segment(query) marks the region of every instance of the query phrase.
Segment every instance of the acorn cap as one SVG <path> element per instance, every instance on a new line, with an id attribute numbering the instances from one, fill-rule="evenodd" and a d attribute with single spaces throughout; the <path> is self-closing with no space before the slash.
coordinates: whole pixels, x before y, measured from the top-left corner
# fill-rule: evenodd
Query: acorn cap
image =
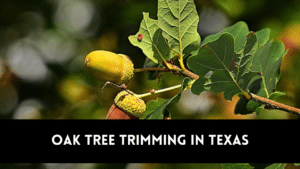
<path id="1" fill-rule="evenodd" d="M 123 66 L 124 64 L 123 72 L 123 76 L 121 78 L 121 82 L 123 82 L 119 84 L 127 84 L 133 76 L 134 74 L 134 66 L 130 58 L 126 55 L 122 54 L 117 54 L 120 55 L 122 58 L 124 63 Z"/>
<path id="2" fill-rule="evenodd" d="M 118 54 L 111 52 L 102 50 L 98 50 L 90 53 L 86 56 L 85 60 L 85 64 L 90 74 L 91 74 L 98 79 L 105 82 L 108 81 L 118 84 L 127 84 L 133 76 L 134 65 L 128 56 L 122 54 Z"/>
<path id="3" fill-rule="evenodd" d="M 133 95 L 129 93 L 126 91 L 121 91 L 116 97 L 114 101 L 116 106 L 121 109 L 125 111 L 125 112 L 130 114 L 138 118 L 142 116 L 145 112 L 146 108 L 146 106 L 145 102 L 141 99 L 137 97 L 133 93 Z"/>

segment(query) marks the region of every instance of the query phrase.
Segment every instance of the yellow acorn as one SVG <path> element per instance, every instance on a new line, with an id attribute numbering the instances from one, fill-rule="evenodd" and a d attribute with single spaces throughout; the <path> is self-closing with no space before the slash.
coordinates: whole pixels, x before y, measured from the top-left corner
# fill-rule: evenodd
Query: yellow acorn
<path id="1" fill-rule="evenodd" d="M 136 96 L 134 93 L 125 91 L 121 91 L 115 98 L 114 103 L 111 107 L 106 117 L 106 119 L 137 119 L 144 115 L 146 109 L 146 105 L 144 101 Z"/>
<path id="2" fill-rule="evenodd" d="M 118 84 L 127 84 L 133 76 L 134 72 L 134 66 L 132 62 L 128 56 L 122 54 L 118 54 L 111 52 L 102 50 L 98 50 L 90 53 L 86 56 L 85 60 L 85 64 L 89 72 L 95 77 L 100 80 L 105 82 L 108 81 Z"/>

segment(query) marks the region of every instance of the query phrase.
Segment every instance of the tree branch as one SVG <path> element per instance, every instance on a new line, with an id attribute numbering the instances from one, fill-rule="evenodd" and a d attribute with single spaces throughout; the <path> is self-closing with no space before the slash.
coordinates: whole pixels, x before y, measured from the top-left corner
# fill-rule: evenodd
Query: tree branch
<path id="1" fill-rule="evenodd" d="M 272 109 L 276 109 L 284 111 L 289 113 L 294 114 L 300 115 L 300 109 L 277 102 L 273 100 L 268 99 L 254 94 L 245 92 L 244 94 L 243 92 L 244 97 L 248 99 L 248 100 L 252 100 L 269 106 L 271 110 Z M 175 70 L 179 71 L 181 74 L 182 75 L 189 77 L 189 78 L 197 80 L 199 77 L 199 76 L 190 71 L 186 69 L 182 70 L 177 70 L 178 67 L 174 65 L 176 68 Z"/>
<path id="2" fill-rule="evenodd" d="M 300 109 L 290 106 L 286 105 L 282 103 L 277 102 L 273 100 L 268 99 L 254 94 L 250 93 L 251 97 L 251 100 L 267 105 L 271 108 L 269 109 L 276 109 L 288 112 L 289 113 L 300 115 Z"/>
<path id="3" fill-rule="evenodd" d="M 147 71 L 145 72 L 152 71 L 161 71 L 162 72 L 166 70 L 166 68 L 137 68 L 139 69 L 134 69 L 134 73 L 139 72 L 144 72 Z"/>
<path id="4" fill-rule="evenodd" d="M 300 109 L 277 102 L 273 100 L 268 99 L 254 94 L 245 92 L 244 94 L 243 92 L 244 97 L 248 99 L 249 100 L 255 101 L 263 104 L 267 106 L 269 110 L 270 109 L 276 109 L 284 111 L 289 113 L 294 114 L 300 115 Z M 165 68 L 147 68 L 135 69 L 135 72 L 150 71 L 160 71 L 169 72 L 169 71 L 176 75 L 180 75 L 185 76 L 190 78 L 191 79 L 196 80 L 200 77 L 196 74 L 195 74 L 187 69 L 182 69 L 177 66 L 173 64 L 168 63 Z"/>

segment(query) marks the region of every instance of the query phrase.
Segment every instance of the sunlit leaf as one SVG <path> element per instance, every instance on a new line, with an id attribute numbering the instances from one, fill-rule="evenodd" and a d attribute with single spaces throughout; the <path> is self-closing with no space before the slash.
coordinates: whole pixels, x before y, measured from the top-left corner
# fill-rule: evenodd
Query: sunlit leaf
<path id="1" fill-rule="evenodd" d="M 158 0 L 158 23 L 159 27 L 163 30 L 163 36 L 167 39 L 169 44 L 171 48 L 181 56 L 183 56 L 194 50 L 198 48 L 200 44 L 200 37 L 197 31 L 198 21 L 199 23 L 199 17 L 197 13 L 195 5 L 193 0 Z"/>
<path id="2" fill-rule="evenodd" d="M 162 35 L 162 30 L 158 27 L 157 22 L 158 21 L 150 18 L 149 17 L 149 13 L 143 13 L 143 19 L 141 23 L 140 28 L 136 35 L 133 35 L 129 36 L 129 41 L 130 41 L 132 45 L 136 46 L 142 49 L 143 53 L 150 59 L 154 62 L 157 63 L 162 63 L 163 59 L 170 60 L 169 56 L 170 50 L 170 49 L 166 41 Z"/>

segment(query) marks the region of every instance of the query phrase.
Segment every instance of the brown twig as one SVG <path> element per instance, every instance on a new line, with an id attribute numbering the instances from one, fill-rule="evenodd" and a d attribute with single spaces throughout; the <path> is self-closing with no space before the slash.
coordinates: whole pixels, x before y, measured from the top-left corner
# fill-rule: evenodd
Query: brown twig
<path id="1" fill-rule="evenodd" d="M 250 93 L 251 97 L 251 100 L 267 105 L 269 105 L 271 109 L 276 109 L 288 112 L 294 114 L 300 115 L 300 109 L 290 106 L 286 105 L 282 103 L 277 102 L 273 100 L 268 99 L 254 94 Z"/>
<path id="2" fill-rule="evenodd" d="M 195 74 L 187 69 L 182 69 L 177 66 L 173 64 L 169 64 L 170 70 L 172 73 L 178 75 L 182 75 L 188 77 L 192 79 L 196 80 L 200 77 L 196 74 Z"/>
<path id="3" fill-rule="evenodd" d="M 185 69 L 180 73 L 183 75 L 191 78 L 192 79 L 196 80 L 200 77 L 199 76 L 186 69 Z"/>
<path id="4" fill-rule="evenodd" d="M 139 69 L 134 69 L 135 74 L 137 72 L 142 72 L 155 71 L 159 71 L 163 72 L 166 71 L 166 68 L 137 68 Z"/>
<path id="5" fill-rule="evenodd" d="M 174 74 L 181 75 L 188 77 L 192 78 L 190 79 L 195 79 L 195 80 L 199 78 L 199 76 L 186 69 L 183 70 L 177 66 L 173 64 L 168 64 L 170 68 L 170 70 L 167 67 L 163 68 L 142 68 L 134 69 L 135 74 L 137 72 L 142 72 L 155 71 L 166 72 L 170 72 L 170 71 Z"/>

